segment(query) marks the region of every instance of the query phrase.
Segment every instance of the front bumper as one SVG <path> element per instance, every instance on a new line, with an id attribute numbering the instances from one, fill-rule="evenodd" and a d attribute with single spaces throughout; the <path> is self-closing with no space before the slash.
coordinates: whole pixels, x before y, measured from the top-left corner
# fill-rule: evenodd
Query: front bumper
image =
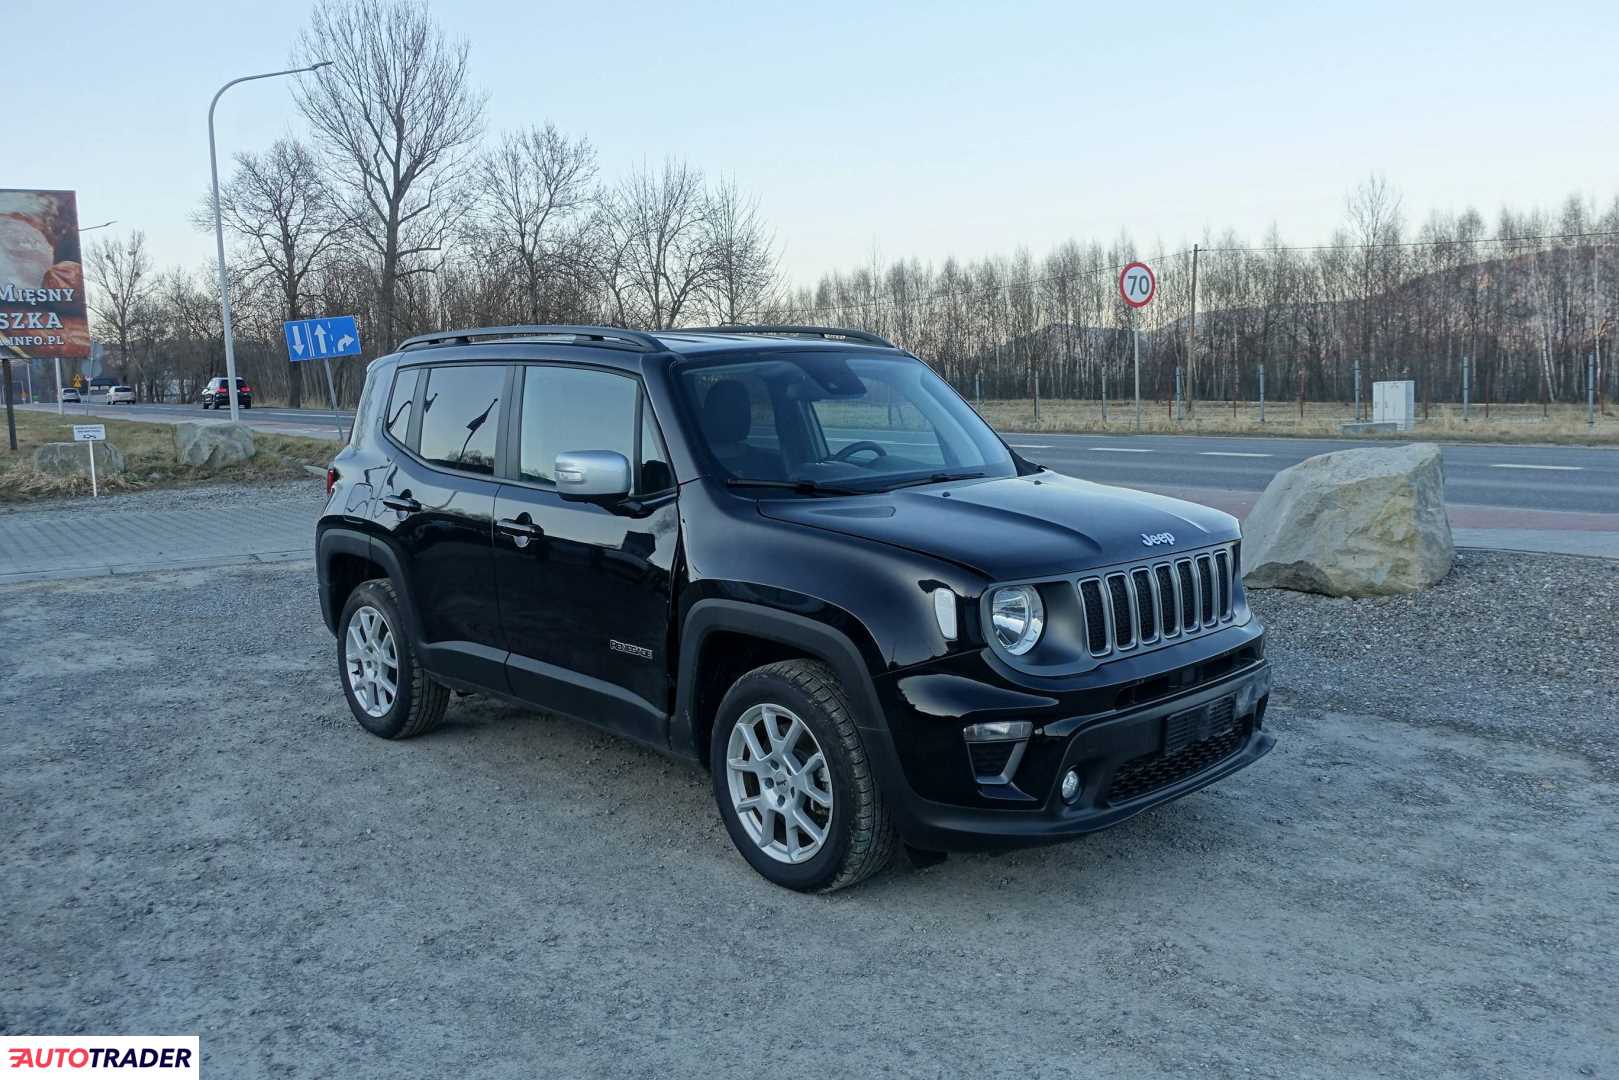
<path id="1" fill-rule="evenodd" d="M 1036 724 L 1011 784 L 990 787 L 976 781 L 968 749 L 959 737 L 964 722 L 985 715 L 906 717 L 894 722 L 904 694 L 888 696 L 888 724 L 865 732 L 891 811 L 906 843 L 928 851 L 970 850 L 1047 843 L 1112 826 L 1152 807 L 1188 794 L 1250 765 L 1272 749 L 1276 738 L 1263 727 L 1272 674 L 1260 647 L 1247 646 L 1232 670 L 1184 692 L 1128 708 L 1091 711 L 1097 695 L 1054 694 L 1017 713 L 999 709 L 1000 719 L 1024 716 Z M 1082 786 L 1072 803 L 1061 798 L 1060 779 L 1071 768 L 1078 773 Z M 920 723 L 939 734 L 937 742 L 919 744 L 914 737 Z"/>

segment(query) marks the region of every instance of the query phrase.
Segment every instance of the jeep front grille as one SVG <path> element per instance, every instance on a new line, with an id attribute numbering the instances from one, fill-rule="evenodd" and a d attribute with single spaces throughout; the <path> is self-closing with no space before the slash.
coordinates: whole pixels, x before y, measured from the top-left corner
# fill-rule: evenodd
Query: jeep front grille
<path id="1" fill-rule="evenodd" d="M 1233 546 L 1148 563 L 1076 581 L 1084 616 L 1088 648 L 1093 656 L 1108 657 L 1164 642 L 1211 631 L 1234 619 L 1234 573 L 1239 572 Z"/>

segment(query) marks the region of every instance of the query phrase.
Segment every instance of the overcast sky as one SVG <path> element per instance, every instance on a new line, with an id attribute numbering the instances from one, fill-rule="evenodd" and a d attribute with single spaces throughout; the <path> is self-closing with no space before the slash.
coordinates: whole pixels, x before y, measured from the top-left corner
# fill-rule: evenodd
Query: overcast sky
<path id="1" fill-rule="evenodd" d="M 596 142 L 605 176 L 677 154 L 756 193 L 785 253 L 784 268 L 795 283 L 871 258 L 973 256 L 1027 246 L 1039 256 L 1066 237 L 1180 242 L 1229 225 L 1254 241 L 1274 222 L 1290 242 L 1323 242 L 1343 217 L 1344 192 L 1374 169 L 1402 192 L 1408 220 L 1437 209 L 1555 206 L 1572 192 L 1609 204 L 1619 187 L 1619 3 L 1262 3 L 1248 12 L 1206 3 L 777 4 L 438 2 L 433 9 L 452 34 L 470 39 L 472 79 L 488 91 L 492 132 L 549 119 Z M 2 186 L 77 189 L 83 225 L 117 218 L 116 232 L 144 229 L 160 264 L 205 262 L 213 242 L 187 222 L 208 182 L 206 111 L 212 92 L 227 78 L 282 67 L 309 9 L 296 3 L 25 1 L 11 10 L 10 148 Z M 233 88 L 220 103 L 221 158 L 302 129 L 287 83 L 268 81 Z"/>

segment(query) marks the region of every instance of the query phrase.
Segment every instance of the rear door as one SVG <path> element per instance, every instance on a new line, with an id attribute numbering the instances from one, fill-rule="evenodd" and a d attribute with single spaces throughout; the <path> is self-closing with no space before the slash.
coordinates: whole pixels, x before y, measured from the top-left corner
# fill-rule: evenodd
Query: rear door
<path id="1" fill-rule="evenodd" d="M 495 590 L 492 547 L 498 437 L 511 374 L 507 364 L 454 364 L 400 369 L 389 399 L 383 427 L 394 453 L 377 487 L 373 518 L 387 533 L 407 579 L 428 669 L 504 692 L 506 648 Z"/>
<path id="2" fill-rule="evenodd" d="M 534 703 L 661 746 L 666 744 L 672 658 L 669 654 L 672 584 L 679 530 L 674 480 L 655 420 L 638 378 L 617 371 L 560 364 L 532 364 L 519 367 L 512 394 L 521 403 L 509 441 L 508 480 L 495 495 L 495 576 L 509 658 L 508 673 L 513 692 Z M 619 451 L 631 461 L 634 490 L 631 499 L 609 506 L 564 499 L 556 490 L 552 471 L 557 453 L 589 450 Z"/>

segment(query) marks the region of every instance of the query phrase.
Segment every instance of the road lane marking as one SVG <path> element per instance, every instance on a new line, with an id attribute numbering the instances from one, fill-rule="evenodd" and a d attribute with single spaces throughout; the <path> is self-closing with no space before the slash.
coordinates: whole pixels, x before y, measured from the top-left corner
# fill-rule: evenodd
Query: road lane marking
<path id="1" fill-rule="evenodd" d="M 1503 463 L 1492 463 L 1489 467 L 1507 469 L 1539 470 L 1550 471 L 1583 471 L 1583 467 L 1579 466 L 1559 465 L 1529 464 Z"/>
<path id="2" fill-rule="evenodd" d="M 1086 448 L 1094 452 L 1144 453 L 1154 452 L 1151 449 L 1141 448 L 1098 447 Z"/>
<path id="3" fill-rule="evenodd" d="M 1245 458 L 1267 458 L 1273 456 L 1271 453 L 1244 452 L 1205 451 L 1200 453 L 1200 456 L 1215 456 Z"/>
<path id="4" fill-rule="evenodd" d="M 1025 449 L 1034 449 L 1051 448 L 1051 444 L 1010 443 L 1008 445 L 1014 448 Z"/>

